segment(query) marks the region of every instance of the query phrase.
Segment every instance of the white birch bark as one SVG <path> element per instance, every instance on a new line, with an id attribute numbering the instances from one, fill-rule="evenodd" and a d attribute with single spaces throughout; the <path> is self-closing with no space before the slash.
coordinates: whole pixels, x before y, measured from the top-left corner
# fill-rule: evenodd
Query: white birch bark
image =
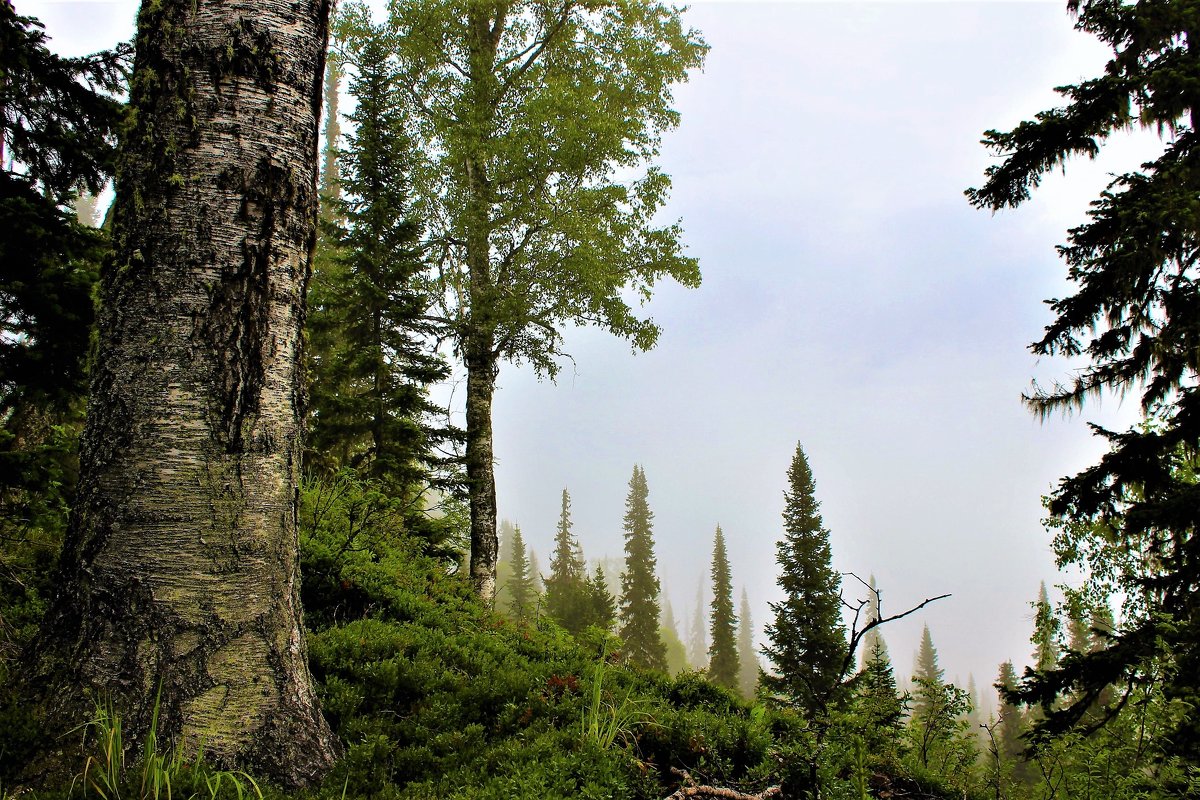
<path id="1" fill-rule="evenodd" d="M 47 691 L 49 716 L 65 719 L 84 710 L 80 689 L 109 693 L 122 716 L 128 742 L 141 741 L 160 690 L 159 735 L 192 752 L 202 743 L 211 758 L 247 767 L 290 786 L 308 782 L 332 765 L 337 744 L 318 708 L 307 664 L 298 593 L 297 492 L 301 447 L 303 298 L 315 239 L 317 139 L 329 0 L 159 0 L 142 4 L 131 102 L 136 114 L 118 173 L 114 258 L 105 271 L 79 494 L 62 560 L 61 589 L 47 617 L 40 643 L 39 678 Z"/>

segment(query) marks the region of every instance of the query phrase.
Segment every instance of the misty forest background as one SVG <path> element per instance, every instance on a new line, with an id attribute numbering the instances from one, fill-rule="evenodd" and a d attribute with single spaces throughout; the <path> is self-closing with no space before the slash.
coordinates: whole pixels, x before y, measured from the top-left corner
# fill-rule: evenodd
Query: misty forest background
<path id="1" fill-rule="evenodd" d="M 882 606 L 874 576 L 835 572 L 815 475 L 799 442 L 787 473 L 776 550 L 781 599 L 757 622 L 716 520 L 705 543 L 711 567 L 687 608 L 672 608 L 659 573 L 674 554 L 654 541 L 654 475 L 632 463 L 621 520 L 624 554 L 597 553 L 574 532 L 570 487 L 545 487 L 562 498 L 558 520 L 499 520 L 491 468 L 491 396 L 504 363 L 530 363 L 551 378 L 563 364 L 563 326 L 596 325 L 648 350 L 660 331 L 637 311 L 662 279 L 698 286 L 701 267 L 684 253 L 681 226 L 656 221 L 671 180 L 653 167 L 662 132 L 678 124 L 670 89 L 701 68 L 708 47 L 680 11 L 651 5 L 513 3 L 489 81 L 473 84 L 453 60 L 473 50 L 452 37 L 463 8 L 434 2 L 396 4 L 382 22 L 356 3 L 337 8 L 324 76 L 319 224 L 307 293 L 303 467 L 298 497 L 300 589 L 310 668 L 338 756 L 307 788 L 261 764 L 167 734 L 130 719 L 98 693 L 91 719 L 53 743 L 25 681 L 32 652 L 43 652 L 79 475 L 102 272 L 113 263 L 114 223 L 107 187 L 121 165 L 133 47 L 82 58 L 56 57 L 37 21 L 0 3 L 3 194 L 0 201 L 0 653 L 0 795 L 5 796 L 178 796 L 457 797 L 1183 798 L 1200 794 L 1200 625 L 1196 544 L 1200 296 L 1194 283 L 1200 233 L 1200 154 L 1192 121 L 1200 102 L 1200 54 L 1190 40 L 1200 13 L 1190 2 L 1071 2 L 1080 29 L 1114 48 L 1104 74 L 1060 90 L 1065 104 L 1007 132 L 987 131 L 984 144 L 1001 157 L 967 199 L 984 210 L 1016 206 L 1070 156 L 1093 156 L 1111 133 L 1136 125 L 1160 130 L 1163 152 L 1136 172 L 1117 176 L 1060 250 L 1074 287 L 1033 352 L 1077 356 L 1088 364 L 1052 390 L 1025 398 L 1035 414 L 1080 406 L 1102 391 L 1141 392 L 1143 421 L 1126 432 L 1102 431 L 1109 454 L 1045 498 L 1047 535 L 1064 574 L 1030 600 L 1029 649 L 958 686 L 927 625 L 914 661 L 887 648 L 887 623 L 951 599 L 934 587 L 907 607 Z M 443 385 L 457 368 L 469 372 L 464 425 L 446 404 Z M 65 751 L 71 780 L 35 779 L 47 748 Z M 457 167 L 475 148 L 489 149 L 487 177 Z M 535 553 L 525 534 L 553 530 L 553 550 Z M 471 106 L 485 85 L 494 103 Z"/>

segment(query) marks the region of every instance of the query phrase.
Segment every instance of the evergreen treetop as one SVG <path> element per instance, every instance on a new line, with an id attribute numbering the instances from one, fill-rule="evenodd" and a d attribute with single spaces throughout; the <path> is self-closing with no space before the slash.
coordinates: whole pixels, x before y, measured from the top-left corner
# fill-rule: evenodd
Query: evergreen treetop
<path id="1" fill-rule="evenodd" d="M 611 629 L 616 619 L 616 600 L 608 589 L 607 580 L 602 565 L 598 563 L 594 571 L 585 584 L 586 614 L 583 628 L 594 625 L 607 630 Z"/>
<path id="2" fill-rule="evenodd" d="M 1030 642 L 1036 646 L 1033 654 L 1036 671 L 1045 672 L 1057 667 L 1059 651 L 1058 636 L 1060 628 L 1060 622 L 1049 599 L 1045 581 L 1040 584 L 1038 600 L 1033 604 L 1035 609 L 1034 630 Z"/>
<path id="3" fill-rule="evenodd" d="M 937 653 L 927 623 L 923 629 L 922 637 L 913 670 L 913 680 L 915 687 L 913 717 L 927 715 L 933 711 L 930 700 L 930 689 L 944 686 L 944 670 L 939 666 Z"/>
<path id="4" fill-rule="evenodd" d="M 532 615 L 535 593 L 530 572 L 530 564 L 525 543 L 519 526 L 513 526 L 511 549 L 511 575 L 509 579 L 509 608 L 513 618 L 517 620 L 528 620 Z"/>
<path id="5" fill-rule="evenodd" d="M 445 412 L 428 399 L 427 386 L 446 377 L 449 369 L 433 347 L 425 314 L 431 298 L 421 287 L 428 265 L 422 252 L 421 225 L 412 212 L 409 191 L 411 148 L 398 95 L 398 75 L 384 30 L 370 25 L 346 33 L 346 64 L 354 69 L 349 91 L 356 101 L 346 151 L 339 156 L 341 199 L 326 198 L 338 209 L 325 230 L 332 250 L 317 261 L 309 292 L 308 323 L 312 380 L 309 446 L 310 466 L 330 470 L 349 467 L 374 480 L 412 509 L 406 520 L 412 527 L 427 527 L 418 498 L 428 487 L 451 488 L 455 484 L 439 468 L 446 465 L 433 449 L 455 434 L 431 423 Z"/>
<path id="6" fill-rule="evenodd" d="M 665 647 L 659 632 L 659 601 L 660 583 L 657 576 L 652 527 L 652 515 L 648 502 L 648 488 L 644 471 L 641 466 L 635 466 L 629 485 L 624 522 L 625 554 L 625 569 L 622 575 L 622 590 L 619 613 L 621 637 L 624 641 L 627 655 L 631 662 L 644 667 L 666 671 Z"/>
<path id="7" fill-rule="evenodd" d="M 546 579 L 546 609 L 549 616 L 574 635 L 580 633 L 588 623 L 590 598 L 585 565 L 580 545 L 573 533 L 570 512 L 570 495 L 565 487 L 562 492 L 560 516 L 555 537 L 555 545 L 550 564 L 550 573 Z"/>
<path id="8" fill-rule="evenodd" d="M 811 471 L 803 448 L 798 444 L 788 472 L 788 488 L 784 494 L 784 536 L 777 544 L 777 562 L 780 568 L 779 584 L 786 596 L 783 601 L 770 604 L 775 619 L 765 629 L 770 642 L 763 651 L 773 662 L 776 674 L 764 676 L 764 684 L 774 694 L 801 708 L 808 715 L 823 715 L 841 685 L 848 640 L 841 620 L 840 576 L 832 570 L 829 534 L 822 524 Z"/>
<path id="9" fill-rule="evenodd" d="M 876 640 L 867 654 L 863 667 L 855 683 L 856 709 L 868 716 L 877 730 L 885 735 L 889 730 L 893 735 L 901 726 L 905 703 L 899 695 L 893 668 L 885 648 L 880 640 Z"/>
<path id="10" fill-rule="evenodd" d="M 711 574 L 713 585 L 713 599 L 711 607 L 710 624 L 711 644 L 709 650 L 708 676 L 715 684 L 731 689 L 737 689 L 740 669 L 736 639 L 737 620 L 733 606 L 731 572 L 723 532 L 719 524 L 715 531 Z"/>
<path id="11" fill-rule="evenodd" d="M 864 627 L 881 618 L 880 605 L 880 597 L 875 575 L 871 574 L 867 584 L 867 608 Z M 860 642 L 862 650 L 862 661 L 864 668 L 868 659 L 872 657 L 878 643 L 883 649 L 883 653 L 887 653 L 886 645 L 879 627 L 873 627 L 866 631 Z"/>

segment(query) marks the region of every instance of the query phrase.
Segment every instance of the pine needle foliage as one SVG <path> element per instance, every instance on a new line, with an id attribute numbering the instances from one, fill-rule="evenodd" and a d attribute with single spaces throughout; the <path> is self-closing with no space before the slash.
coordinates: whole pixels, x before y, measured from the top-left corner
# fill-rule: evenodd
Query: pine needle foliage
<path id="1" fill-rule="evenodd" d="M 738 651 L 739 669 L 738 688 L 743 698 L 752 699 L 755 695 L 759 680 L 760 669 L 753 639 L 753 627 L 750 604 L 746 590 L 742 589 L 738 620 Z"/>
<path id="2" fill-rule="evenodd" d="M 913 718 L 929 716 L 933 711 L 934 702 L 929 698 L 936 696 L 944 684 L 944 671 L 939 665 L 937 652 L 928 625 L 925 624 L 914 668 L 913 681 L 918 687 L 914 699 Z"/>
<path id="3" fill-rule="evenodd" d="M 798 444 L 789 470 L 783 517 L 784 536 L 777 544 L 777 562 L 780 568 L 779 584 L 785 594 L 785 600 L 770 605 L 775 619 L 765 628 L 769 642 L 763 651 L 773 663 L 775 674 L 764 674 L 764 684 L 768 691 L 810 716 L 822 715 L 840 686 L 847 644 L 845 631 L 841 622 L 840 576 L 832 570 L 829 533 L 823 526 L 811 471 L 803 448 Z"/>
<path id="4" fill-rule="evenodd" d="M 666 649 L 659 632 L 659 595 L 661 587 L 656 571 L 652 523 L 653 516 L 648 503 L 648 487 L 643 467 L 635 465 L 629 486 L 624 519 L 625 561 L 619 611 L 620 628 L 619 633 L 625 644 L 625 651 L 630 662 L 651 669 L 666 671 Z"/>
<path id="5" fill-rule="evenodd" d="M 418 533 L 432 539 L 432 530 L 423 512 L 427 489 L 453 490 L 452 469 L 436 449 L 454 439 L 454 431 L 432 424 L 445 413 L 428 399 L 427 386 L 448 376 L 446 362 L 436 354 L 424 316 L 431 299 L 422 284 L 428 266 L 422 253 L 421 227 L 410 207 L 408 177 L 411 148 L 398 99 L 397 71 L 382 29 L 368 28 L 348 33 L 344 49 L 346 66 L 354 71 L 349 90 L 356 102 L 346 148 L 337 160 L 339 175 L 326 177 L 342 191 L 325 198 L 334 211 L 326 217 L 324 248 L 318 259 L 309 293 L 308 335 L 310 342 L 311 401 L 307 467 L 330 474 L 347 467 L 377 482 L 407 510 L 406 523 Z M 446 544 L 431 542 L 440 554 Z"/>
<path id="6" fill-rule="evenodd" d="M 736 640 L 737 619 L 733 609 L 731 570 L 722 529 L 717 526 L 714 538 L 714 548 L 711 569 L 713 588 L 713 600 L 711 606 L 710 622 L 711 644 L 709 650 L 708 677 L 717 685 L 730 689 L 737 689 L 740 668 Z"/>
<path id="7" fill-rule="evenodd" d="M 80 222 L 70 206 L 80 193 L 98 194 L 116 169 L 116 138 L 126 112 L 117 95 L 124 92 L 132 51 L 130 45 L 80 58 L 63 58 L 50 51 L 42 24 L 37 19 L 17 14 L 11 2 L 0 2 L 0 237 L 0 492 L 4 518 L 37 522 L 47 512 L 61 516 L 74 478 L 73 446 L 79 430 L 87 384 L 87 352 L 94 321 L 93 292 L 108 245 L 106 234 Z"/>
<path id="8" fill-rule="evenodd" d="M 530 572 L 530 563 L 526 545 L 519 526 L 513 528 L 511 547 L 511 575 L 509 579 L 509 607 L 512 618 L 519 621 L 528 619 L 532 616 L 536 594 Z"/>
<path id="9" fill-rule="evenodd" d="M 1034 604 L 1034 631 L 1030 642 L 1036 646 L 1033 655 L 1036 670 L 1043 673 L 1055 668 L 1059 660 L 1059 645 L 1058 641 L 1061 624 L 1053 606 L 1050 602 L 1045 582 L 1041 582 L 1038 599 Z"/>
<path id="10" fill-rule="evenodd" d="M 1200 449 L 1200 291 L 1197 284 L 1200 249 L 1200 136 L 1200 86 L 1195 79 L 1200 59 L 1195 33 L 1200 27 L 1200 5 L 1174 1 L 1069 0 L 1078 27 L 1112 48 L 1102 75 L 1056 89 L 1065 102 L 1006 132 L 986 131 L 983 144 L 1003 160 L 987 170 L 984 186 L 966 192 L 972 204 L 992 211 L 1021 205 L 1046 173 L 1079 156 L 1095 158 L 1108 138 L 1134 125 L 1159 131 L 1164 143 L 1160 155 L 1133 171 L 1115 176 L 1059 250 L 1075 292 L 1049 302 L 1055 317 L 1031 348 L 1036 355 L 1086 357 L 1088 364 L 1049 389 L 1036 389 L 1025 399 L 1039 416 L 1076 409 L 1105 391 L 1139 392 L 1142 408 L 1157 424 L 1120 433 L 1093 427 L 1111 446 L 1097 464 L 1062 482 L 1048 504 L 1053 517 L 1083 525 L 1090 533 L 1081 546 L 1056 549 L 1061 565 L 1083 563 L 1088 551 L 1107 536 L 1145 564 L 1124 590 L 1146 599 L 1146 612 L 1129 617 L 1100 651 L 1065 660 L 1055 668 L 1027 676 L 1017 689 L 1022 700 L 1049 708 L 1061 696 L 1075 699 L 1047 716 L 1041 728 L 1058 733 L 1078 723 L 1108 684 L 1142 685 L 1153 679 L 1160 642 L 1173 654 L 1166 694 L 1193 705 L 1200 701 L 1200 543 L 1200 488 L 1187 464 Z M 1190 763 L 1200 765 L 1200 715 L 1188 716 L 1173 741 Z"/>
<path id="11" fill-rule="evenodd" d="M 555 537 L 555 545 L 550 564 L 550 573 L 545 580 L 546 588 L 545 602 L 547 615 L 573 634 L 578 634 L 586 627 L 590 602 L 585 564 L 580 545 L 573 532 L 570 510 L 571 506 L 568 490 L 564 488 L 562 492 L 560 516 Z"/>
<path id="12" fill-rule="evenodd" d="M 587 626 L 596 626 L 607 631 L 612 628 L 616 620 L 617 612 L 616 599 L 609 591 L 606 577 L 602 565 L 597 563 L 595 570 L 585 584 L 588 616 L 586 620 Z"/>

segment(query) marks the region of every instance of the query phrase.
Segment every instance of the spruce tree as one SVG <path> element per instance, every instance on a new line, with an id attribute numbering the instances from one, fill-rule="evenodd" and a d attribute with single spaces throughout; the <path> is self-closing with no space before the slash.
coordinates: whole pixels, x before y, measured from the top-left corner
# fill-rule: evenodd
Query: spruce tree
<path id="1" fill-rule="evenodd" d="M 579 543 L 573 533 L 570 512 L 570 496 L 565 488 L 561 496 L 561 511 L 555 538 L 555 546 L 550 565 L 550 573 L 546 580 L 546 614 L 573 634 L 578 634 L 586 627 L 590 600 L 584 561 Z"/>
<path id="2" fill-rule="evenodd" d="M 602 565 L 598 563 L 593 573 L 587 580 L 584 587 L 585 609 L 584 628 L 594 625 L 610 631 L 616 619 L 616 600 L 608 590 L 606 577 Z"/>
<path id="3" fill-rule="evenodd" d="M 688 662 L 692 669 L 703 670 L 707 667 L 708 659 L 708 649 L 707 626 L 704 611 L 704 581 L 702 577 L 698 584 L 696 598 L 688 631 L 687 652 Z"/>
<path id="4" fill-rule="evenodd" d="M 1033 655 L 1036 671 L 1045 673 L 1058 665 L 1058 637 L 1060 623 L 1049 600 L 1046 586 L 1044 581 L 1040 584 L 1039 597 L 1033 605 L 1035 610 L 1034 629 L 1031 641 L 1036 647 Z"/>
<path id="5" fill-rule="evenodd" d="M 913 672 L 914 694 L 913 718 L 927 716 L 934 710 L 935 702 L 933 698 L 944 685 L 944 670 L 939 667 L 937 654 L 927 623 L 923 629 L 922 637 Z"/>
<path id="6" fill-rule="evenodd" d="M 750 606 L 746 590 L 743 588 L 740 601 L 738 633 L 738 651 L 739 669 L 738 688 L 743 697 L 751 700 L 755 695 L 759 679 L 759 666 L 753 640 L 753 628 Z"/>
<path id="7" fill-rule="evenodd" d="M 317 261 L 309 293 L 309 368 L 312 375 L 308 458 L 310 467 L 329 471 L 348 467 L 373 480 L 406 511 L 405 520 L 411 530 L 427 538 L 433 551 L 449 557 L 444 532 L 425 515 L 421 497 L 430 486 L 445 489 L 453 486 L 433 448 L 454 434 L 434 426 L 432 420 L 444 414 L 428 397 L 427 386 L 448 376 L 448 367 L 432 346 L 426 314 L 431 298 L 419 287 L 428 266 L 422 253 L 421 226 L 410 207 L 408 178 L 411 150 L 398 97 L 398 75 L 383 28 L 366 27 L 346 39 L 347 63 L 356 70 L 349 87 L 356 104 L 337 182 L 344 194 L 330 205 L 336 210 L 325 230 L 334 250 Z"/>
<path id="8" fill-rule="evenodd" d="M 640 466 L 635 466 L 630 480 L 624 519 L 625 567 L 622 577 L 622 593 L 620 601 L 620 635 L 624 641 L 628 660 L 637 665 L 662 671 L 667 670 L 665 647 L 659 634 L 659 601 L 660 583 L 657 576 L 652 527 L 652 515 L 648 502 L 648 488 L 644 471 Z"/>
<path id="9" fill-rule="evenodd" d="M 867 653 L 863 667 L 854 683 L 854 695 L 852 701 L 853 716 L 859 728 L 868 752 L 874 755 L 879 761 L 890 763 L 895 760 L 898 749 L 899 734 L 903 726 L 904 702 L 899 695 L 892 665 L 882 641 L 877 639 Z"/>
<path id="10" fill-rule="evenodd" d="M 1068 597 L 1067 612 L 1067 647 L 1069 651 L 1082 654 L 1091 651 L 1091 632 L 1088 619 L 1088 612 L 1085 601 L 1077 595 L 1073 594 Z"/>
<path id="11" fill-rule="evenodd" d="M 862 628 L 880 618 L 879 595 L 875 576 L 871 574 L 868 583 L 867 604 L 865 617 L 862 623 Z M 863 668 L 875 649 L 876 643 L 883 641 L 881 632 L 878 626 L 867 631 L 863 636 L 860 642 L 862 653 Z"/>
<path id="12" fill-rule="evenodd" d="M 87 390 L 87 355 L 95 320 L 94 291 L 109 244 L 107 232 L 97 230 L 82 205 L 70 206 L 98 193 L 113 174 L 117 158 L 116 139 L 127 108 L 116 96 L 123 92 L 132 54 L 130 45 L 80 58 L 63 58 L 50 51 L 42 24 L 32 17 L 18 15 L 10 2 L 0 2 L 0 279 L 0 542 L 27 536 L 28 528 L 53 529 L 55 539 L 62 532 L 77 471 L 76 455 Z M 19 594 L 27 589 L 14 574 Z M 0 576 L 0 592 L 10 578 Z"/>
<path id="13" fill-rule="evenodd" d="M 660 623 L 660 627 L 664 629 L 668 629 L 674 632 L 676 638 L 679 638 L 677 621 L 674 614 L 673 607 L 667 595 L 666 590 L 662 592 L 662 610 Z"/>
<path id="14" fill-rule="evenodd" d="M 1116 634 L 1115 620 L 1111 607 L 1107 602 L 1102 602 L 1096 608 L 1092 609 L 1091 630 L 1091 643 L 1090 652 L 1100 652 L 1110 645 Z"/>
<path id="15" fill-rule="evenodd" d="M 511 558 L 511 574 L 508 581 L 509 611 L 515 620 L 526 620 L 532 615 L 535 596 L 530 570 L 530 564 L 525 543 L 519 526 L 514 526 L 510 548 Z"/>
<path id="16" fill-rule="evenodd" d="M 339 210 L 338 205 L 341 199 L 341 182 L 339 158 L 341 131 L 339 108 L 340 86 L 344 72 L 341 57 L 337 48 L 331 48 L 327 56 L 324 83 L 324 148 L 318 184 L 322 222 L 328 223 L 338 218 Z"/>
<path id="17" fill-rule="evenodd" d="M 770 604 L 775 619 L 765 628 L 770 644 L 763 649 L 774 665 L 776 673 L 764 675 L 764 684 L 769 691 L 797 706 L 809 717 L 818 717 L 824 714 L 842 682 L 844 662 L 848 645 L 841 620 L 840 577 L 832 568 L 829 534 L 822 524 L 811 471 L 802 447 L 798 443 L 788 474 L 789 489 L 785 491 L 784 536 L 777 544 L 777 561 L 781 570 L 779 583 L 785 594 L 784 601 Z"/>
<path id="18" fill-rule="evenodd" d="M 668 672 L 672 675 L 678 674 L 689 667 L 685 645 L 679 635 L 678 627 L 672 606 L 664 589 L 662 593 L 663 603 L 662 617 L 660 621 L 660 635 L 665 645 Z"/>
<path id="19" fill-rule="evenodd" d="M 535 595 L 538 599 L 539 605 L 544 602 L 545 586 L 545 581 L 541 571 L 540 563 L 536 552 L 531 547 L 529 550 L 529 556 L 530 572 Z"/>
<path id="20" fill-rule="evenodd" d="M 1029 776 L 1028 766 L 1024 758 L 1025 744 L 1022 737 L 1027 728 L 1026 719 L 1021 707 L 1012 701 L 1012 694 L 1018 683 L 1015 670 L 1011 661 L 1006 661 L 1001 666 L 996 685 L 999 701 L 999 725 L 996 733 L 998 754 L 1000 759 L 1002 776 L 1007 775 L 1020 782 L 1025 782 Z"/>
<path id="21" fill-rule="evenodd" d="M 1065 167 L 1074 156 L 1096 157 L 1108 137 L 1135 125 L 1161 133 L 1162 152 L 1133 171 L 1115 176 L 1059 249 L 1075 292 L 1050 303 L 1056 317 L 1030 349 L 1037 355 L 1087 358 L 1070 378 L 1026 398 L 1038 416 L 1075 409 L 1110 390 L 1140 394 L 1142 412 L 1155 423 L 1120 432 L 1094 428 L 1111 446 L 1099 463 L 1060 483 L 1048 506 L 1053 519 L 1080 525 L 1080 536 L 1055 538 L 1061 564 L 1116 566 L 1091 573 L 1096 588 L 1117 590 L 1136 601 L 1102 649 L 1027 678 L 1018 689 L 1024 701 L 1050 707 L 1057 696 L 1073 698 L 1041 723 L 1048 731 L 1061 731 L 1077 723 L 1104 689 L 1113 682 L 1147 691 L 1165 677 L 1167 696 L 1195 706 L 1200 699 L 1200 544 L 1195 455 L 1200 449 L 1200 300 L 1200 236 L 1196 200 L 1200 177 L 1200 85 L 1196 80 L 1200 10 L 1194 3 L 1159 1 L 1068 0 L 1078 29 L 1097 36 L 1112 52 L 1100 76 L 1056 89 L 1066 102 L 1006 131 L 986 131 L 983 143 L 1003 160 L 987 169 L 985 185 L 967 192 L 972 205 L 994 211 L 1023 204 L 1045 174 Z M 1185 714 L 1165 741 L 1194 768 L 1200 766 L 1200 714 Z"/>
<path id="22" fill-rule="evenodd" d="M 711 643 L 709 649 L 708 677 L 712 682 L 729 689 L 736 689 L 738 685 L 739 664 L 736 640 L 737 619 L 733 607 L 731 572 L 722 528 L 718 525 L 715 532 L 711 574 L 713 586 L 713 597 L 710 616 L 710 627 Z"/>
<path id="23" fill-rule="evenodd" d="M 968 692 L 944 681 L 944 671 L 940 668 L 930 632 L 926 624 L 914 669 L 914 695 L 908 731 L 913 748 L 913 756 L 922 769 L 934 769 L 945 779 L 963 775 L 974 763 L 978 754 L 967 720 L 971 707 Z"/>

